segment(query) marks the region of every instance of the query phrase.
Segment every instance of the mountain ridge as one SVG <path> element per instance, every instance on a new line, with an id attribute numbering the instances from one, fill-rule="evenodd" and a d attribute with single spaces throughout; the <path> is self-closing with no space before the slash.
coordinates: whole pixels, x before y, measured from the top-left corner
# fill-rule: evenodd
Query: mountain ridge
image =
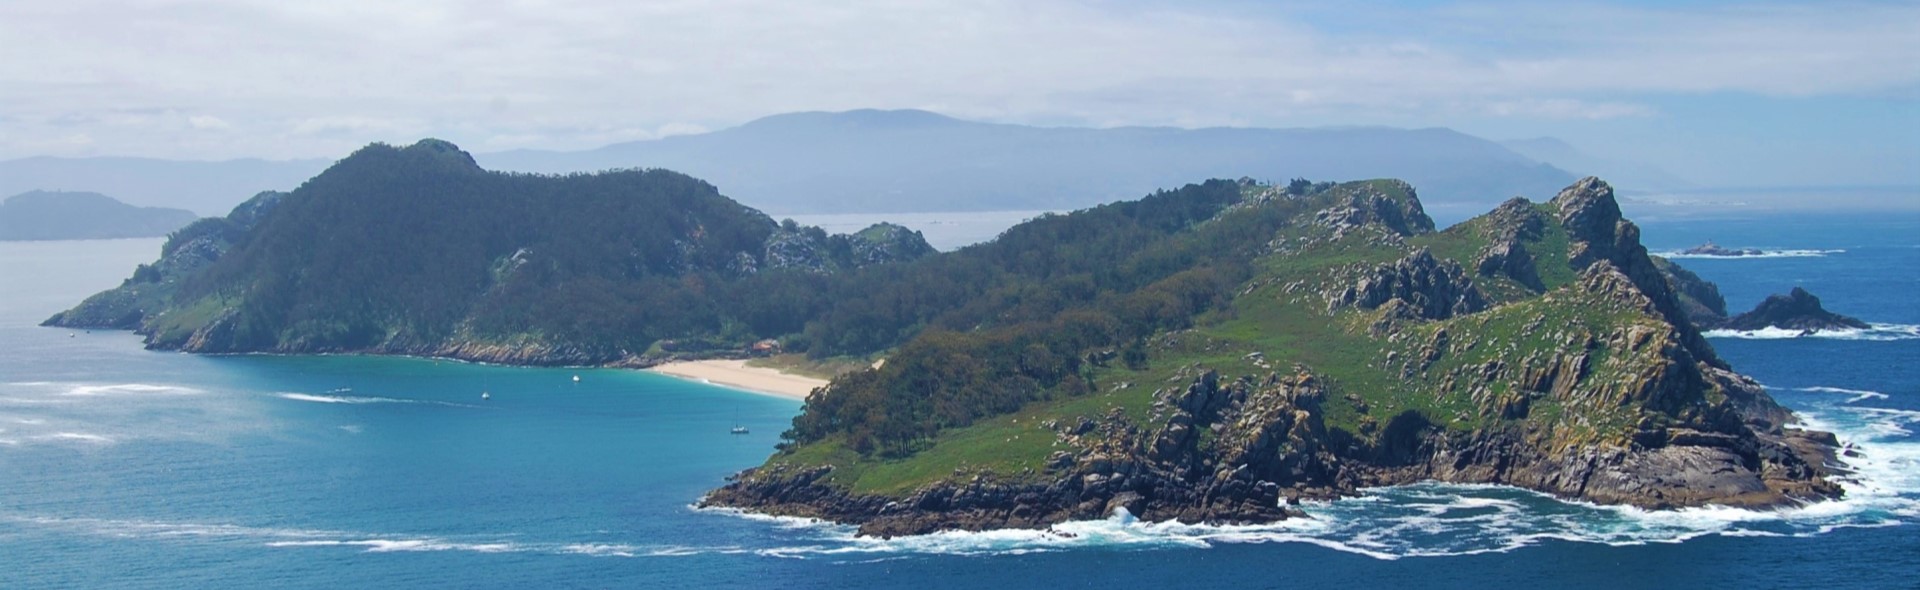
<path id="1" fill-rule="evenodd" d="M 1423 186 L 1434 205 L 1455 199 L 1483 209 L 1483 197 L 1548 192 L 1574 179 L 1572 175 L 1535 162 L 1487 140 L 1443 128 L 1332 127 L 1308 128 L 1041 127 L 965 120 L 925 111 L 868 110 L 776 114 L 720 130 L 571 151 L 521 150 L 477 154 L 478 161 L 490 169 L 559 174 L 633 168 L 668 168 L 712 181 L 746 204 L 782 213 L 891 212 L 1075 209 L 1133 197 L 1197 178 L 1255 176 L 1273 179 L 1405 177 Z M 262 190 L 289 191 L 333 163 L 325 159 L 278 161 L 244 159 L 209 162 L 110 157 L 90 158 L 39 157 L 0 161 L 0 194 L 46 188 L 86 189 L 116 194 L 135 204 L 179 206 L 207 215 L 222 212 Z"/>

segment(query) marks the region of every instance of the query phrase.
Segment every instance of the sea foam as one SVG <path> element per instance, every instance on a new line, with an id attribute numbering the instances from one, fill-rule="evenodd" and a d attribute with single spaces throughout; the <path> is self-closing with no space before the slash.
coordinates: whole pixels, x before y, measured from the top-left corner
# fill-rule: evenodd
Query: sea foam
<path id="1" fill-rule="evenodd" d="M 1847 252 L 1843 249 L 1780 249 L 1778 250 L 1762 250 L 1759 254 L 1737 255 L 1699 254 L 1690 254 L 1680 250 L 1676 250 L 1657 253 L 1661 257 L 1672 259 L 1723 259 L 1727 260 L 1783 258 L 1820 257 Z"/>
<path id="2" fill-rule="evenodd" d="M 1764 340 L 1806 338 L 1822 338 L 1843 340 L 1886 341 L 1920 339 L 1920 325 L 1877 323 L 1871 323 L 1868 329 L 1849 329 L 1821 330 L 1809 332 L 1773 327 L 1746 331 L 1721 329 L 1704 331 L 1703 335 L 1714 338 L 1731 338 Z"/>

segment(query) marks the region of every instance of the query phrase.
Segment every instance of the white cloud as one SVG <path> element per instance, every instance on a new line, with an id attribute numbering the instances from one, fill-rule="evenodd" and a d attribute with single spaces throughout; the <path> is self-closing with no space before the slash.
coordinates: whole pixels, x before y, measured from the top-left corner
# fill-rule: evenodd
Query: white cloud
<path id="1" fill-rule="evenodd" d="M 82 127 L 104 152 L 166 155 L 303 157 L 336 156 L 360 143 L 430 134 L 487 145 L 568 148 L 694 132 L 786 111 L 929 107 L 960 116 L 1010 121 L 1078 122 L 1109 125 L 1336 124 L 1362 119 L 1442 122 L 1457 115 L 1550 119 L 1601 119 L 1649 115 L 1649 96 L 1717 92 L 1788 96 L 1870 95 L 1920 87 L 1920 6 L 1909 4 L 1782 5 L 1658 8 L 1496 2 L 1429 9 L 1333 7 L 1366 27 L 1336 26 L 1282 11 L 1235 15 L 1222 6 L 1148 5 L 1077 0 L 983 0 L 962 2 L 738 0 L 496 2 L 348 0 L 319 3 L 219 0 L 189 4 L 70 0 L 0 4 L 0 54 L 35 57 L 0 61 L 0 106 L 11 118 L 0 157 L 37 153 L 73 128 L 57 121 L 121 119 Z M 124 120 L 167 112 L 201 113 L 176 130 Z M 240 127 L 223 141 L 195 143 L 188 131 Z"/>
<path id="2" fill-rule="evenodd" d="M 209 115 L 194 115 L 188 117 L 187 121 L 189 126 L 195 129 L 206 130 L 224 130 L 229 129 L 233 126 L 221 118 Z"/>

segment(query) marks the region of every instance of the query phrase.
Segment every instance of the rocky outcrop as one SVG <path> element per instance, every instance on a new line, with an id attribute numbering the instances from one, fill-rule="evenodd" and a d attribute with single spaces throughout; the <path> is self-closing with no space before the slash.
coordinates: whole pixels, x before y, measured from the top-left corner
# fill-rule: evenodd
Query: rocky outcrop
<path id="1" fill-rule="evenodd" d="M 1485 238 L 1488 245 L 1477 254 L 1475 269 L 1479 276 L 1504 276 L 1535 291 L 1545 290 L 1545 286 L 1538 272 L 1535 258 L 1525 243 L 1540 240 L 1546 221 L 1532 203 L 1524 198 L 1516 197 L 1505 202 L 1486 216 Z"/>
<path id="2" fill-rule="evenodd" d="M 1401 304 L 1394 306 L 1412 317 L 1427 319 L 1442 319 L 1484 310 L 1487 305 L 1485 297 L 1476 289 L 1459 264 L 1450 260 L 1442 261 L 1435 259 L 1426 248 L 1422 248 L 1392 264 L 1379 265 L 1350 286 L 1329 297 L 1330 308 L 1351 306 L 1367 309 L 1377 309 L 1397 299 Z"/>
<path id="3" fill-rule="evenodd" d="M 1717 326 L 1727 319 L 1725 301 L 1716 284 L 1706 280 L 1666 258 L 1654 256 L 1652 260 L 1679 299 L 1680 309 L 1697 328 L 1710 329 Z"/>
<path id="4" fill-rule="evenodd" d="M 1087 417 L 1051 424 L 1061 446 L 1072 450 L 1053 453 L 1044 471 L 1013 479 L 985 473 L 962 473 L 901 498 L 852 494 L 824 480 L 833 467 L 798 468 L 777 464 L 741 473 L 703 499 L 701 505 L 739 507 L 765 513 L 823 518 L 859 524 L 861 534 L 888 536 L 958 529 L 1037 528 L 1061 521 L 1104 518 L 1120 508 L 1145 520 L 1224 523 L 1268 522 L 1303 514 L 1286 504 L 1288 499 L 1330 497 L 1344 490 L 1350 492 L 1359 480 L 1344 475 L 1329 449 L 1319 407 L 1325 391 L 1316 377 L 1305 374 L 1223 382 L 1215 371 L 1198 371 L 1186 385 L 1160 389 L 1147 424 L 1136 424 L 1117 411 L 1097 419 Z"/>
<path id="5" fill-rule="evenodd" d="M 1319 211 L 1314 215 L 1314 223 L 1332 230 L 1336 236 L 1369 224 L 1377 224 L 1403 236 L 1416 235 L 1433 231 L 1434 227 L 1419 201 L 1413 187 L 1401 181 L 1381 181 L 1387 184 L 1386 190 L 1370 190 L 1354 194 L 1339 204 Z M 1387 190 L 1405 195 L 1401 199 L 1389 194 Z"/>
<path id="6" fill-rule="evenodd" d="M 1623 218 L 1611 186 L 1596 177 L 1586 177 L 1561 191 L 1550 203 L 1558 211 L 1560 224 L 1569 234 L 1568 264 L 1576 269 L 1584 269 L 1596 262 L 1605 262 L 1618 269 L 1652 302 L 1660 316 L 1675 326 L 1681 334 L 1683 343 L 1695 357 L 1718 367 L 1726 366 L 1681 308 L 1679 299 L 1640 241 L 1640 232 L 1635 224 Z"/>
<path id="7" fill-rule="evenodd" d="M 1710 240 L 1700 245 L 1682 250 L 1680 254 L 1699 256 L 1722 256 L 1726 257 L 1755 256 L 1763 255 L 1764 251 L 1758 249 L 1744 248 L 1727 248 L 1720 246 Z"/>
<path id="8" fill-rule="evenodd" d="M 701 500 L 701 504 L 857 524 L 862 535 L 887 536 L 1007 528 L 1042 528 L 1056 522 L 1104 518 L 1119 508 L 1145 520 L 1219 524 L 1267 522 L 1303 515 L 1293 502 L 1357 494 L 1362 487 L 1429 481 L 1515 485 L 1568 498 L 1657 509 L 1710 504 L 1764 508 L 1839 496 L 1840 489 L 1828 480 L 1832 435 L 1783 428 L 1771 422 L 1785 416 L 1757 387 L 1740 393 L 1749 402 L 1765 400 L 1750 412 L 1727 401 L 1724 416 L 1752 416 L 1751 427 L 1738 421 L 1651 427 L 1629 441 L 1613 445 L 1573 445 L 1557 442 L 1552 431 L 1526 427 L 1457 431 L 1434 425 L 1416 412 L 1402 412 L 1368 436 L 1327 429 L 1321 405 L 1326 392 L 1319 378 L 1304 372 L 1224 382 L 1216 372 L 1198 370 L 1185 385 L 1159 390 L 1149 419 L 1136 425 L 1120 413 L 1053 424 L 1064 451 L 1054 453 L 1043 471 L 1012 477 L 983 472 L 961 472 L 902 497 L 854 494 L 829 481 L 833 466 L 802 467 L 778 462 L 743 472 Z"/>
<path id="9" fill-rule="evenodd" d="M 1819 298 L 1799 287 L 1795 287 L 1787 294 L 1770 295 L 1752 310 L 1729 319 L 1717 328 L 1745 331 L 1774 328 L 1812 332 L 1827 330 L 1868 329 L 1870 325 L 1858 319 L 1830 312 L 1823 308 Z"/>
<path id="10" fill-rule="evenodd" d="M 880 264 L 908 261 L 936 252 L 919 232 L 892 223 L 878 223 L 856 233 L 831 235 L 816 227 L 799 227 L 790 221 L 781 225 L 768 237 L 760 261 L 747 260 L 742 264 L 747 268 L 762 268 L 770 270 L 790 269 L 822 274 Z"/>

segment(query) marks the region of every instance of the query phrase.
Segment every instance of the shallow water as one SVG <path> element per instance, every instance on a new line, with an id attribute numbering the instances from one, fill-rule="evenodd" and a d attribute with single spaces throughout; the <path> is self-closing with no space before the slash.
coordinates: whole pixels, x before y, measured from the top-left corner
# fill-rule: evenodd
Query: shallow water
<path id="1" fill-rule="evenodd" d="M 351 357 L 198 356 L 143 351 L 133 335 L 36 328 L 38 320 L 121 278 L 159 249 L 157 240 L 0 244 L 0 571 L 0 587 L 323 587 L 403 584 L 472 587 L 574 586 L 941 587 L 1212 585 L 1287 587 L 1361 584 L 1436 587 L 1533 584 L 1600 588 L 1695 585 L 1747 587 L 1908 587 L 1920 564 L 1920 367 L 1920 338 L 1712 338 L 1720 353 L 1822 428 L 1831 428 L 1866 452 L 1846 500 L 1779 512 L 1709 509 L 1657 512 L 1569 503 L 1510 488 L 1430 484 L 1372 491 L 1365 496 L 1308 507 L 1314 517 L 1257 528 L 1137 523 L 1124 516 L 1060 526 L 1064 534 L 1016 531 L 879 540 L 855 538 L 846 527 L 689 508 L 701 493 L 765 457 L 798 403 L 631 371 L 509 368 L 415 359 Z M 1712 239 L 1726 246 L 1828 251 L 1816 256 L 1682 262 L 1720 286 L 1736 310 L 1799 284 L 1824 298 L 1828 308 L 1881 325 L 1920 326 L 1914 288 L 1920 286 L 1920 220 L 1681 221 L 1645 225 L 1646 241 L 1658 252 Z M 752 427 L 749 436 L 726 433 L 735 422 Z"/>

